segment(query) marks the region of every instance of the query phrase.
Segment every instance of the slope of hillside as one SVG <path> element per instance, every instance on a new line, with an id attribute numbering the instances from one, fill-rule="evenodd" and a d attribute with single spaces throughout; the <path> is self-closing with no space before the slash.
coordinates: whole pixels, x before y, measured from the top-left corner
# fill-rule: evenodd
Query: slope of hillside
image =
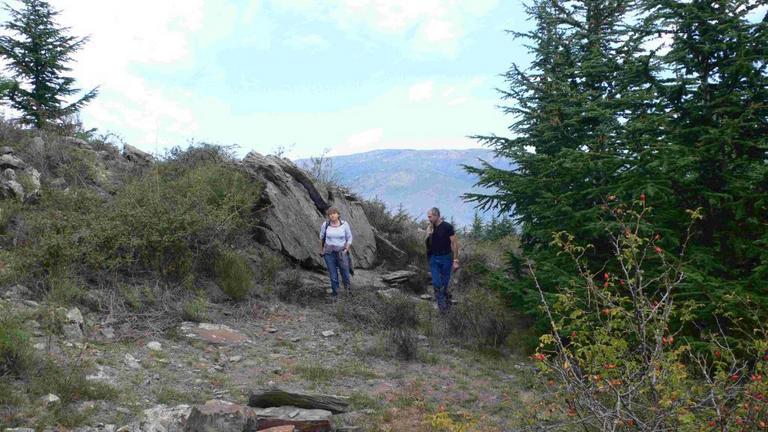
<path id="1" fill-rule="evenodd" d="M 378 150 L 364 153 L 328 158 L 328 162 L 337 181 L 366 198 L 380 198 L 390 209 L 395 209 L 401 204 L 410 215 L 421 219 L 426 217 L 426 209 L 433 206 L 440 208 L 447 220 L 452 218 L 460 225 L 465 225 L 471 222 L 475 210 L 473 203 L 466 203 L 461 197 L 464 193 L 480 190 L 474 187 L 477 178 L 463 170 L 462 165 L 479 165 L 483 159 L 498 165 L 509 166 L 508 162 L 494 159 L 492 151 L 484 149 L 467 149 L 465 150 Z M 296 161 L 300 166 L 307 167 L 311 166 L 311 160 L 303 159 Z"/>

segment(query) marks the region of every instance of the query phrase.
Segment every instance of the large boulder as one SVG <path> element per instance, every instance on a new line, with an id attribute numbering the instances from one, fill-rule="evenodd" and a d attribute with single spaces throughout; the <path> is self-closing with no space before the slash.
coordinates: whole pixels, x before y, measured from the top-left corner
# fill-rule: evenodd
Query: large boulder
<path id="1" fill-rule="evenodd" d="M 309 268 L 319 268 L 325 265 L 319 254 L 319 233 L 324 217 L 325 210 L 332 206 L 339 209 L 342 219 L 350 223 L 353 232 L 354 240 L 351 248 L 354 266 L 361 268 L 373 268 L 376 257 L 377 245 L 373 229 L 368 220 L 359 201 L 335 187 L 328 188 L 321 184 L 312 180 L 309 175 L 289 160 L 271 155 L 265 156 L 252 151 L 243 160 L 243 167 L 252 177 L 262 183 L 263 187 L 260 207 L 258 211 L 259 225 L 255 234 L 259 241 Z"/>

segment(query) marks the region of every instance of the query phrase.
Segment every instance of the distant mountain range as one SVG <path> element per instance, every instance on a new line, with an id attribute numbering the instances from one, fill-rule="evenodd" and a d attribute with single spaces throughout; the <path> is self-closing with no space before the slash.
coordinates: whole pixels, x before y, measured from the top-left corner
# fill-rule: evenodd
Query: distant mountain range
<path id="1" fill-rule="evenodd" d="M 379 150 L 363 153 L 328 158 L 326 162 L 336 181 L 367 199 L 378 198 L 394 211 L 401 205 L 411 215 L 419 219 L 426 219 L 426 209 L 434 206 L 440 208 L 443 215 L 448 220 L 452 218 L 460 226 L 471 224 L 475 210 L 474 203 L 465 203 L 461 197 L 464 193 L 481 190 L 474 187 L 477 177 L 466 172 L 461 165 L 479 166 L 484 159 L 497 166 L 511 167 L 509 162 L 495 159 L 492 151 L 485 149 L 467 149 L 465 150 Z M 312 163 L 310 159 L 301 159 L 294 162 L 305 168 L 311 167 Z M 482 218 L 489 219 L 491 215 L 486 213 Z"/>

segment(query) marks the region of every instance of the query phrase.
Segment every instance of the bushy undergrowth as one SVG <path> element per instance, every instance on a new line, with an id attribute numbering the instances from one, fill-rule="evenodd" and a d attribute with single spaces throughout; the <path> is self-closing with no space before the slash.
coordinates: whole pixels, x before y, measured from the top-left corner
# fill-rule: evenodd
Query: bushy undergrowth
<path id="1" fill-rule="evenodd" d="M 447 316 L 447 325 L 451 335 L 475 346 L 492 347 L 496 348 L 502 346 L 514 329 L 514 316 L 499 294 L 482 287 L 474 287 L 462 297 L 458 304 L 453 306 Z"/>
<path id="2" fill-rule="evenodd" d="M 87 400 L 111 400 L 117 397 L 117 390 L 109 385 L 90 381 L 86 379 L 87 364 L 80 360 L 72 361 L 42 357 L 32 346 L 24 320 L 34 318 L 41 323 L 41 328 L 47 335 L 58 332 L 56 323 L 58 311 L 52 307 L 48 312 L 42 311 L 36 316 L 23 316 L 3 306 L 0 310 L 0 415 L 0 429 L 27 424 L 32 418 L 40 428 L 57 425 L 72 427 L 82 424 L 87 419 L 87 415 L 75 409 L 74 404 Z M 60 398 L 60 402 L 43 412 L 33 405 L 34 401 L 49 393 L 55 394 Z"/>
<path id="3" fill-rule="evenodd" d="M 205 160 L 193 164 L 188 157 L 158 163 L 150 174 L 132 179 L 109 200 L 103 201 L 93 190 L 86 188 L 72 188 L 68 191 L 46 190 L 38 205 L 28 206 L 20 211 L 26 226 L 25 241 L 4 253 L 0 260 L 6 265 L 1 277 L 6 281 L 33 282 L 45 290 L 51 290 L 54 282 L 78 277 L 109 285 L 117 276 L 128 277 L 156 276 L 168 285 L 190 285 L 196 275 L 213 276 L 211 272 L 221 245 L 232 244 L 245 237 L 252 222 L 251 210 L 257 198 L 259 187 L 233 166 Z M 236 291 L 243 289 L 243 280 L 251 277 L 248 267 L 241 262 L 224 265 L 219 260 L 223 284 Z"/>
<path id="4" fill-rule="evenodd" d="M 29 342 L 29 335 L 20 318 L 14 315 L 6 308 L 0 308 L 0 378 L 8 376 L 17 377 L 22 376 L 27 373 L 32 366 L 33 356 L 33 351 Z"/>
<path id="5" fill-rule="evenodd" d="M 381 200 L 375 198 L 370 200 L 362 200 L 362 206 L 368 220 L 379 234 L 405 253 L 405 256 L 386 255 L 386 250 L 380 247 L 381 260 L 393 267 L 401 267 L 407 264 L 411 264 L 423 267 L 426 265 L 426 255 L 423 237 L 420 233 L 417 221 L 401 208 L 394 212 L 390 211 Z"/>
<path id="6" fill-rule="evenodd" d="M 218 283 L 224 293 L 234 300 L 241 300 L 247 296 L 253 287 L 254 274 L 247 259 L 241 255 L 233 251 L 224 251 L 217 254 L 215 260 L 214 267 Z"/>
<path id="7" fill-rule="evenodd" d="M 380 331 L 384 334 L 388 352 L 404 360 L 412 360 L 418 357 L 418 348 L 416 330 L 422 322 L 417 305 L 414 300 L 403 294 L 397 294 L 384 298 L 369 290 L 363 290 L 352 295 L 343 297 L 336 303 L 335 314 L 340 322 L 359 327 L 365 327 L 371 330 Z"/>

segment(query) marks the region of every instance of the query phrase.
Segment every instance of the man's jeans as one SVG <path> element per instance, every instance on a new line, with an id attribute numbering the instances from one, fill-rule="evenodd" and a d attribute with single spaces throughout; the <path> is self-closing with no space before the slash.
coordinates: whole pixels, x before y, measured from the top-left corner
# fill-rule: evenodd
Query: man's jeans
<path id="1" fill-rule="evenodd" d="M 449 306 L 447 300 L 448 286 L 449 286 L 453 263 L 451 254 L 444 255 L 432 255 L 429 260 L 433 286 L 439 310 L 443 312 L 447 311 Z"/>
<path id="2" fill-rule="evenodd" d="M 341 272 L 343 284 L 346 290 L 349 291 L 351 286 L 350 283 L 350 276 L 347 258 L 343 252 L 328 252 L 323 255 L 326 265 L 328 269 L 330 278 L 332 291 L 333 295 L 336 295 L 339 287 L 339 272 Z"/>

